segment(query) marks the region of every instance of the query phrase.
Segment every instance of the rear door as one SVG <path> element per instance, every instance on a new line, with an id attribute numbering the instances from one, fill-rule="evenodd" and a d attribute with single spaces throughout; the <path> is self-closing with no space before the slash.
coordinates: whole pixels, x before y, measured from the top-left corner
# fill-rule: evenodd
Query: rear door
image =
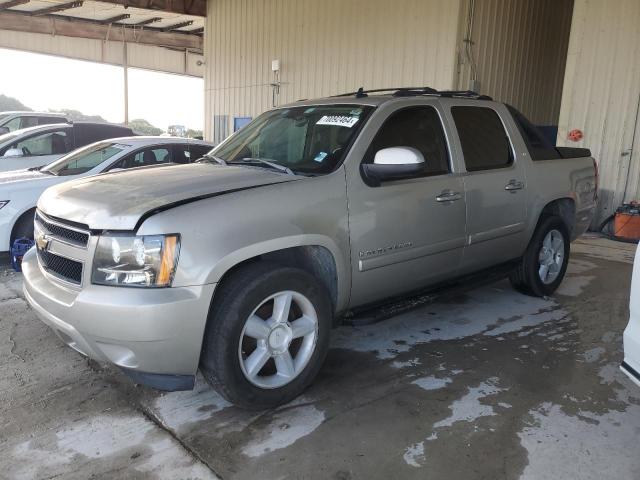
<path id="1" fill-rule="evenodd" d="M 465 243 L 465 204 L 463 179 L 453 171 L 449 147 L 443 126 L 438 103 L 403 106 L 389 106 L 371 119 L 366 130 L 366 135 L 374 135 L 362 160 L 351 161 L 347 172 L 352 268 L 352 285 L 351 306 L 357 306 L 416 290 L 456 275 Z M 412 178 L 384 182 L 378 186 L 369 185 L 361 175 L 360 164 L 372 162 L 376 152 L 388 147 L 410 147 L 419 150 L 426 160 L 427 171 Z"/>
<path id="2" fill-rule="evenodd" d="M 467 225 L 467 244 L 461 266 L 460 274 L 467 273 L 514 259 L 521 255 L 525 247 L 526 197 L 526 180 L 523 162 L 517 158 L 511 138 L 515 133 L 503 121 L 498 109 L 503 107 L 492 103 L 479 101 L 472 105 L 468 102 L 457 104 L 453 103 L 449 111 L 456 129 L 466 172 L 463 176 L 467 205 L 466 219 Z"/>

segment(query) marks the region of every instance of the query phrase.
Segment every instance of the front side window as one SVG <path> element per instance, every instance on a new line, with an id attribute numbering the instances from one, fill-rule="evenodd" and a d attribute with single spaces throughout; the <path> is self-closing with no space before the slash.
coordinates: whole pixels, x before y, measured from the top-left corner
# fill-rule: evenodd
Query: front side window
<path id="1" fill-rule="evenodd" d="M 341 164 L 351 143 L 373 108 L 361 105 L 323 105 L 318 106 L 303 106 L 274 110 L 265 113 L 239 131 L 210 153 L 230 163 L 263 165 L 258 161 L 263 160 L 283 166 L 298 174 L 326 174 L 331 172 Z"/>
<path id="2" fill-rule="evenodd" d="M 491 108 L 472 106 L 468 107 L 454 106 L 451 111 L 460 138 L 466 169 L 470 172 L 507 167 L 513 163 L 513 156 L 510 142 L 501 120 L 496 112 Z"/>
<path id="3" fill-rule="evenodd" d="M 17 130 L 21 128 L 20 125 L 21 121 L 20 117 L 16 117 L 3 124 L 4 127 L 8 128 L 9 132 L 11 132 Z"/>
<path id="4" fill-rule="evenodd" d="M 67 133 L 64 131 L 56 131 L 35 135 L 21 141 L 15 143 L 9 148 L 21 150 L 24 156 L 42 156 L 58 154 L 63 154 L 69 151 L 67 140 Z"/>
<path id="5" fill-rule="evenodd" d="M 432 106 L 417 106 L 402 109 L 391 114 L 379 130 L 370 147 L 365 158 L 365 162 L 372 163 L 376 152 L 383 149 L 393 147 L 411 147 L 421 152 L 425 160 L 426 168 L 419 176 L 430 176 L 450 173 L 449 159 L 447 144 L 442 124 L 437 112 Z"/>
<path id="6" fill-rule="evenodd" d="M 42 169 L 43 172 L 58 176 L 70 176 L 83 174 L 91 170 L 129 147 L 125 145 L 110 143 L 102 143 L 89 146 L 74 152 L 62 158 Z"/>

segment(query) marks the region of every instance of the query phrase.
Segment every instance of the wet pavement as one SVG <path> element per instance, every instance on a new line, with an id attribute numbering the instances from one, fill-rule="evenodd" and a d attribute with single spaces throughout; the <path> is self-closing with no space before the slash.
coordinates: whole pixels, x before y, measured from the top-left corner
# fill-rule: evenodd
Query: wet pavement
<path id="1" fill-rule="evenodd" d="M 37 318 L 21 297 L 21 277 L 0 266 L 0 418 L 0 478 L 146 478 L 336 478 L 560 479 L 640 479 L 640 390 L 617 369 L 622 357 L 622 332 L 628 320 L 629 287 L 634 246 L 593 238 L 575 243 L 567 277 L 554 298 L 538 299 L 517 294 L 505 280 L 363 327 L 340 327 L 332 332 L 332 347 L 325 365 L 313 386 L 291 404 L 265 412 L 247 412 L 229 405 L 199 378 L 195 391 L 164 394 L 130 384 L 121 373 L 89 361 L 62 344 Z"/>

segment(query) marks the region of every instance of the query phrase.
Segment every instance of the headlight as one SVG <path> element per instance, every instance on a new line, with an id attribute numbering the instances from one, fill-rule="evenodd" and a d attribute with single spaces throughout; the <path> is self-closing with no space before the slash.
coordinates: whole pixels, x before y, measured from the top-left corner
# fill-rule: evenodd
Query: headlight
<path id="1" fill-rule="evenodd" d="M 3 201 L 0 201 L 0 209 L 1 209 L 9 203 L 9 201 L 7 200 Z"/>
<path id="2" fill-rule="evenodd" d="M 138 287 L 167 287 L 171 285 L 177 264 L 180 246 L 180 236 L 176 234 L 170 235 L 137 236 L 123 235 L 106 235 L 99 238 L 93 264 L 92 283 L 102 285 Z"/>

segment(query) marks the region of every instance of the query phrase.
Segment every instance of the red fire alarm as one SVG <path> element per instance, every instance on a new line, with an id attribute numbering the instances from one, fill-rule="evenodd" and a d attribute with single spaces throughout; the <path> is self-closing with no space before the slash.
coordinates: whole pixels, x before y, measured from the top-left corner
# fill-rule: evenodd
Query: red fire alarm
<path id="1" fill-rule="evenodd" d="M 584 136 L 582 131 L 578 129 L 572 129 L 568 134 L 568 139 L 572 141 L 577 142 L 583 139 Z"/>

